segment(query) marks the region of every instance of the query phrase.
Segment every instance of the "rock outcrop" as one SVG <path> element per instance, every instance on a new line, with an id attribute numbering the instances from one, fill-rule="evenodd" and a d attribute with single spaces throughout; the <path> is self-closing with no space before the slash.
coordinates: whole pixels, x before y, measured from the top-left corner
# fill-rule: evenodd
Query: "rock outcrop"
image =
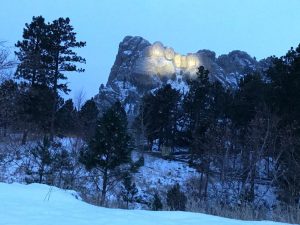
<path id="1" fill-rule="evenodd" d="M 129 116 L 135 116 L 138 111 L 138 106 L 141 96 L 148 92 L 156 89 L 167 83 L 171 84 L 175 88 L 183 92 L 187 91 L 188 87 L 185 81 L 187 77 L 194 73 L 185 69 L 177 68 L 172 59 L 168 60 L 168 56 L 161 56 L 158 54 L 164 54 L 158 52 L 157 57 L 152 58 L 149 54 L 149 48 L 151 48 L 151 43 L 141 37 L 126 36 L 120 44 L 114 65 L 113 65 L 106 85 L 101 85 L 98 93 L 94 98 L 100 110 L 104 110 L 111 105 L 114 101 L 119 100 L 125 105 L 125 109 Z M 196 56 L 200 64 L 210 71 L 210 77 L 211 81 L 219 81 L 226 87 L 236 88 L 238 83 L 239 79 L 249 72 L 260 71 L 267 67 L 268 60 L 258 61 L 245 52 L 237 50 L 233 51 L 228 54 L 221 55 L 217 57 L 215 52 L 208 50 L 200 50 L 192 55 Z M 171 54 L 173 49 L 164 47 L 159 44 L 159 48 L 171 50 Z"/>

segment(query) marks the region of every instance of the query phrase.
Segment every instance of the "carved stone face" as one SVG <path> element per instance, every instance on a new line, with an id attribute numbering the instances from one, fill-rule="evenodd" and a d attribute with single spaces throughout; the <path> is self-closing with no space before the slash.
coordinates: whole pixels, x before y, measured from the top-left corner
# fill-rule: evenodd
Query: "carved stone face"
<path id="1" fill-rule="evenodd" d="M 199 65 L 199 60 L 197 56 L 193 54 L 188 54 L 187 59 L 187 67 L 190 69 L 197 68 Z"/>
<path id="2" fill-rule="evenodd" d="M 160 57 L 164 56 L 164 49 L 163 45 L 159 42 L 156 42 L 152 45 L 151 50 L 151 56 L 156 57 Z"/>
<path id="3" fill-rule="evenodd" d="M 166 59 L 169 60 L 173 60 L 175 53 L 173 49 L 168 47 L 167 47 L 164 52 L 165 56 Z"/>
<path id="4" fill-rule="evenodd" d="M 181 55 L 177 54 L 174 56 L 174 60 L 173 60 L 175 67 L 180 68 L 181 66 Z"/>
<path id="5" fill-rule="evenodd" d="M 185 56 L 181 56 L 181 66 L 182 68 L 186 68 L 187 66 L 187 57 Z"/>
<path id="6" fill-rule="evenodd" d="M 137 62 L 135 66 L 136 70 L 140 73 L 153 74 L 168 75 L 176 73 L 176 69 L 182 70 L 191 74 L 195 74 L 198 67 L 199 67 L 200 63 L 199 59 L 196 54 L 181 55 L 175 52 L 173 48 L 168 47 L 164 47 L 162 43 L 156 42 L 144 50 L 143 55 Z"/>

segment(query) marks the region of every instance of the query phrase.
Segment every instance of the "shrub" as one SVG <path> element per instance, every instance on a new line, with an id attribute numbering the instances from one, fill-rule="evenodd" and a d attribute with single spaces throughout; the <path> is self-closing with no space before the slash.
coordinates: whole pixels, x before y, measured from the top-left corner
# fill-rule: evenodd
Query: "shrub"
<path id="1" fill-rule="evenodd" d="M 169 206 L 170 210 L 175 210 L 175 211 L 179 210 L 181 211 L 185 211 L 186 207 L 187 199 L 183 192 L 181 192 L 179 184 L 177 184 L 172 187 L 172 188 L 168 190 L 167 195 L 167 205 Z"/>
<path id="2" fill-rule="evenodd" d="M 152 204 L 151 203 L 151 207 L 153 211 L 157 211 L 161 210 L 163 206 L 160 198 L 158 194 L 159 193 L 155 193 Z"/>

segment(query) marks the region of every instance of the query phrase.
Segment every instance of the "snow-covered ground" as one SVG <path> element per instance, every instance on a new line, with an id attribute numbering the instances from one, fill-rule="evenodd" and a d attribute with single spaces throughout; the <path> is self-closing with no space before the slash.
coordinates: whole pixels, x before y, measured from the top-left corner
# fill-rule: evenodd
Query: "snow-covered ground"
<path id="1" fill-rule="evenodd" d="M 78 225 L 124 225 L 128 224 L 133 225 L 151 225 L 155 224 L 162 225 L 249 225 L 283 225 L 283 223 L 278 223 L 266 221 L 243 221 L 224 218 L 196 213 L 164 211 L 160 212 L 137 210 L 128 210 L 101 208 L 96 206 L 90 205 L 80 200 L 74 191 L 67 191 L 41 184 L 34 184 L 26 185 L 15 183 L 12 184 L 0 183 L 0 225 Z"/>
<path id="2" fill-rule="evenodd" d="M 144 154 L 144 166 L 141 167 L 135 177 L 138 183 L 145 183 L 149 187 L 158 189 L 158 186 L 173 185 L 177 183 L 182 184 L 187 181 L 191 177 L 200 175 L 195 170 L 187 165 L 189 164 L 172 160 L 168 160 L 156 157 L 149 154 Z M 133 159 L 136 160 L 138 159 L 137 152 L 133 152 Z"/>

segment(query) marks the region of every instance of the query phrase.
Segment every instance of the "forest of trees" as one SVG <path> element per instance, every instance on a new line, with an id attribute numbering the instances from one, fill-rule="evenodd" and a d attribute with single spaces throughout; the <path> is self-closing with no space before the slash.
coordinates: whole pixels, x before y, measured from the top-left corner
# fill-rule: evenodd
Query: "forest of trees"
<path id="1" fill-rule="evenodd" d="M 189 90 L 187 94 L 183 95 L 168 84 L 153 93 L 145 95 L 140 106 L 140 112 L 133 125 L 139 134 L 143 134 L 147 141 L 145 149 L 152 150 L 155 143 L 159 151 L 169 148 L 171 159 L 180 149 L 188 150 L 189 163 L 201 173 L 197 194 L 200 199 L 204 200 L 208 199 L 209 183 L 217 177 L 222 184 L 238 180 L 241 184 L 238 191 L 240 204 L 256 207 L 257 183 L 265 183 L 276 188 L 277 196 L 280 201 L 288 207 L 287 211 L 294 209 L 299 211 L 300 189 L 300 148 L 299 144 L 300 126 L 300 45 L 296 49 L 292 49 L 284 56 L 279 58 L 273 57 L 272 64 L 269 69 L 261 73 L 255 72 L 248 74 L 241 79 L 237 89 L 225 88 L 220 82 L 209 82 L 209 72 L 200 66 L 196 79 L 188 80 Z M 221 199 L 221 204 L 226 204 L 226 199 Z M 227 188 L 226 193 L 231 192 L 233 188 Z"/>
<path id="2" fill-rule="evenodd" d="M 72 72 L 81 72 L 85 70 L 77 66 L 81 63 L 85 63 L 85 59 L 76 53 L 74 49 L 83 47 L 87 44 L 81 41 L 77 41 L 75 33 L 69 18 L 60 18 L 49 23 L 41 16 L 33 17 L 31 24 L 25 24 L 22 40 L 15 43 L 17 62 L 10 59 L 8 50 L 4 45 L 1 49 L 1 70 L 0 99 L 0 132 L 1 142 L 5 146 L 0 152 L 0 162 L 4 164 L 19 157 L 26 159 L 20 167 L 25 173 L 25 182 L 30 183 L 34 182 L 50 184 L 63 188 L 70 188 L 77 189 L 78 182 L 84 167 L 93 179 L 102 180 L 102 186 L 98 188 L 98 183 L 96 185 L 101 197 L 95 203 L 106 206 L 106 193 L 118 182 L 122 183 L 122 196 L 127 205 L 132 202 L 137 190 L 131 176 L 142 163 L 141 159 L 133 163 L 130 156 L 133 148 L 133 143 L 128 131 L 127 116 L 123 107 L 120 102 L 116 102 L 113 106 L 100 116 L 93 98 L 79 104 L 82 99 L 78 99 L 76 106 L 71 98 L 66 100 L 61 96 L 70 92 L 66 75 Z M 72 149 L 66 149 L 62 142 L 62 137 L 71 137 L 79 141 L 72 145 Z M 13 69 L 17 65 L 14 74 L 8 74 L 9 69 Z M 13 159 L 9 156 L 13 153 Z"/>
<path id="3" fill-rule="evenodd" d="M 132 124 L 128 124 L 127 116 L 122 103 L 117 101 L 101 115 L 93 99 L 87 100 L 83 105 L 75 106 L 72 99 L 65 100 L 62 95 L 70 92 L 67 81 L 67 74 L 85 71 L 78 66 L 86 60 L 77 54 L 75 49 L 84 47 L 87 43 L 76 40 L 76 34 L 69 18 L 59 18 L 51 22 L 46 22 L 42 16 L 34 17 L 30 23 L 25 25 L 22 40 L 15 43 L 17 62 L 10 59 L 4 43 L 0 43 L 0 136 L 1 143 L 13 143 L 26 149 L 22 154 L 31 159 L 22 166 L 25 172 L 25 181 L 43 183 L 80 190 L 79 180 L 91 179 L 99 193 L 93 203 L 107 206 L 107 193 L 119 183 L 122 189 L 121 194 L 126 208 L 133 202 L 146 203 L 136 196 L 138 192 L 133 176 L 143 164 L 143 157 L 133 162 L 130 155 L 133 150 L 149 152 L 157 145 L 157 151 L 170 151 L 164 156 L 171 160 L 176 160 L 176 155 L 183 154 L 188 157 L 186 162 L 201 174 L 193 197 L 204 204 L 210 201 L 209 194 L 210 183 L 218 179 L 225 197 L 235 190 L 234 180 L 240 184 L 237 193 L 239 200 L 235 207 L 251 207 L 255 213 L 261 209 L 256 207 L 257 184 L 265 184 L 276 189 L 277 198 L 291 217 L 289 221 L 300 221 L 299 205 L 300 197 L 300 45 L 295 49 L 290 49 L 284 57 L 272 57 L 272 65 L 266 71 L 249 73 L 241 78 L 237 89 L 224 87 L 220 82 L 210 82 L 209 73 L 202 65 L 198 70 L 197 77 L 187 79 L 189 90 L 185 95 L 168 84 L 142 97 L 139 106 L 139 112 Z M 185 210 L 189 195 L 182 192 L 179 183 L 168 189 L 166 202 L 170 210 Z M 60 141 L 59 137 L 72 137 L 80 139 L 84 143 L 73 151 L 66 149 Z M 163 208 L 161 197 L 157 191 L 153 196 L 153 201 L 147 203 L 152 210 L 159 210 Z M 5 158 L 12 154 L 16 157 L 20 157 L 19 152 L 9 153 L 4 147 L 0 153 L 0 162 L 6 162 Z M 220 208 L 227 204 L 228 198 L 218 198 Z M 84 179 L 79 175 L 82 168 L 86 170 Z M 89 192 L 85 189 L 81 191 L 88 200 Z M 28 148 L 24 148 L 33 141 L 38 143 Z M 8 73 L 15 65 L 17 70 L 12 74 Z M 262 166 L 265 173 L 261 175 Z"/>

